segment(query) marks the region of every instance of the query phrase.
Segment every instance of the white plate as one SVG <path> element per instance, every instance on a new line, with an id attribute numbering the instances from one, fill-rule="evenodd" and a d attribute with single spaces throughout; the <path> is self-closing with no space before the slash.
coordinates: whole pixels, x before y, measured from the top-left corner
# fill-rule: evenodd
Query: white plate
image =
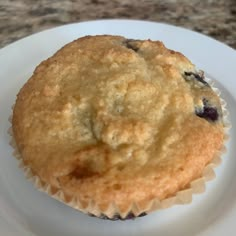
<path id="1" fill-rule="evenodd" d="M 94 236 L 120 236 L 124 235 L 149 236 L 155 235 L 164 236 L 187 236 L 191 235 L 206 236 L 213 236 L 232 235 L 236 230 L 236 182 L 236 147 L 231 140 L 236 140 L 235 136 L 236 110 L 235 112 L 236 98 L 236 52 L 227 46 L 210 38 L 188 30 L 160 23 L 127 20 L 105 20 L 66 25 L 39 33 L 16 42 L 0 50 L 0 158 L 0 235 L 11 235 L 26 236 L 30 235 L 47 236 Z M 207 191 L 203 194 L 194 196 L 192 204 L 175 207 L 157 212 L 136 220 L 112 222 L 89 217 L 60 203 L 35 189 L 30 182 L 26 181 L 22 172 L 17 166 L 17 161 L 12 157 L 11 148 L 8 144 L 9 138 L 7 131 L 10 125 L 8 119 L 11 113 L 11 107 L 14 102 L 17 92 L 30 76 L 38 63 L 51 55 L 63 45 L 81 36 L 95 34 L 110 34 L 123 35 L 130 38 L 161 40 L 170 48 L 182 52 L 216 81 L 216 86 L 221 89 L 223 97 L 227 102 L 231 117 L 232 127 L 230 140 L 227 144 L 228 151 L 225 155 L 222 164 L 216 169 L 217 178 L 207 184 Z"/>

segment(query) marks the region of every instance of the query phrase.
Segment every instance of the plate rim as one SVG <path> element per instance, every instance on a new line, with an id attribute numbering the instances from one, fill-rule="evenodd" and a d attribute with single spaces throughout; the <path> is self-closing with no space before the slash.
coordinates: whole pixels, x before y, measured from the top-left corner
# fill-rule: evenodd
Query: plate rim
<path id="1" fill-rule="evenodd" d="M 135 23 L 133 24 L 142 23 L 148 23 L 162 25 L 180 29 L 192 32 L 193 33 L 202 37 L 205 37 L 227 48 L 236 52 L 236 49 L 233 48 L 227 44 L 214 38 L 211 36 L 195 31 L 192 29 L 187 28 L 180 26 L 170 24 L 165 22 L 160 21 L 147 20 L 133 19 L 129 19 L 121 18 L 123 19 L 115 18 L 107 18 L 105 19 L 87 20 L 76 22 L 66 23 L 58 26 L 52 27 L 35 32 L 29 35 L 27 35 L 12 42 L 0 48 L 0 51 L 20 42 L 21 41 L 25 40 L 32 37 L 33 36 L 47 32 L 60 29 L 68 26 L 72 26 L 85 24 L 104 23 L 112 23 L 119 22 L 119 23 L 124 22 Z"/>

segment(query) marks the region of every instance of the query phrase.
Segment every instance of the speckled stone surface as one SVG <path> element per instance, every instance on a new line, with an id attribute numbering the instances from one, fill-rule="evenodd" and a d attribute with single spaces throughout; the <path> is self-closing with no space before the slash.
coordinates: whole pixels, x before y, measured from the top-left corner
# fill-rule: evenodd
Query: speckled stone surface
<path id="1" fill-rule="evenodd" d="M 234 0 L 152 0 L 75 0 L 0 0 L 0 48 L 23 37 L 42 30 L 69 23 L 82 21 L 108 18 L 137 19 L 148 20 L 168 23 L 173 25 L 180 26 L 197 31 L 210 36 L 236 49 L 236 1 Z"/>

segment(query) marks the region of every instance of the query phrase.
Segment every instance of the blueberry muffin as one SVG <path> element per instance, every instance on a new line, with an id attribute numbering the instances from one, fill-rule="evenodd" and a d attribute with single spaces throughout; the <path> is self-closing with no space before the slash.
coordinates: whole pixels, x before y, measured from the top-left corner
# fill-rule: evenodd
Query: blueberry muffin
<path id="1" fill-rule="evenodd" d="M 224 139 L 224 125 L 222 119 L 222 110 L 219 98 L 204 78 L 203 72 L 197 70 L 193 64 L 182 54 L 168 49 L 159 41 L 127 39 L 123 37 L 105 35 L 103 36 L 86 36 L 66 45 L 50 58 L 44 61 L 37 67 L 32 76 L 19 92 L 13 112 L 13 134 L 18 150 L 25 165 L 46 185 L 51 186 L 54 190 L 63 192 L 66 202 L 73 200 L 76 209 L 98 216 L 112 218 L 122 218 L 143 215 L 148 211 L 151 202 L 155 199 L 162 200 L 175 196 L 179 191 L 189 188 L 191 182 L 201 177 L 205 167 L 209 164 L 222 148 Z"/>

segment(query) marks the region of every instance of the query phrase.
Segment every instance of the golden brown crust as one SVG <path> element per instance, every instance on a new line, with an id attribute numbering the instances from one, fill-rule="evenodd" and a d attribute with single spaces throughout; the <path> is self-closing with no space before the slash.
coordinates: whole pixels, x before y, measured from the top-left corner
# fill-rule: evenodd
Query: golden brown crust
<path id="1" fill-rule="evenodd" d="M 189 60 L 179 53 L 166 49 L 161 42 L 130 40 L 117 36 L 88 36 L 70 43 L 57 52 L 54 56 L 43 62 L 37 67 L 33 75 L 18 94 L 13 114 L 13 131 L 16 142 L 25 164 L 29 166 L 43 181 L 63 190 L 69 196 L 75 196 L 83 202 L 93 199 L 98 205 L 106 207 L 112 200 L 122 209 L 127 208 L 132 201 L 144 205 L 152 199 L 157 197 L 161 200 L 174 195 L 178 191 L 187 187 L 190 182 L 201 175 L 204 168 L 221 148 L 223 141 L 223 125 L 220 119 L 221 113 L 219 99 L 208 85 L 197 82 L 187 76 L 185 72 L 198 73 Z M 211 121 L 196 115 L 196 108 L 203 109 L 204 99 L 216 108 L 219 114 L 218 120 Z"/>

